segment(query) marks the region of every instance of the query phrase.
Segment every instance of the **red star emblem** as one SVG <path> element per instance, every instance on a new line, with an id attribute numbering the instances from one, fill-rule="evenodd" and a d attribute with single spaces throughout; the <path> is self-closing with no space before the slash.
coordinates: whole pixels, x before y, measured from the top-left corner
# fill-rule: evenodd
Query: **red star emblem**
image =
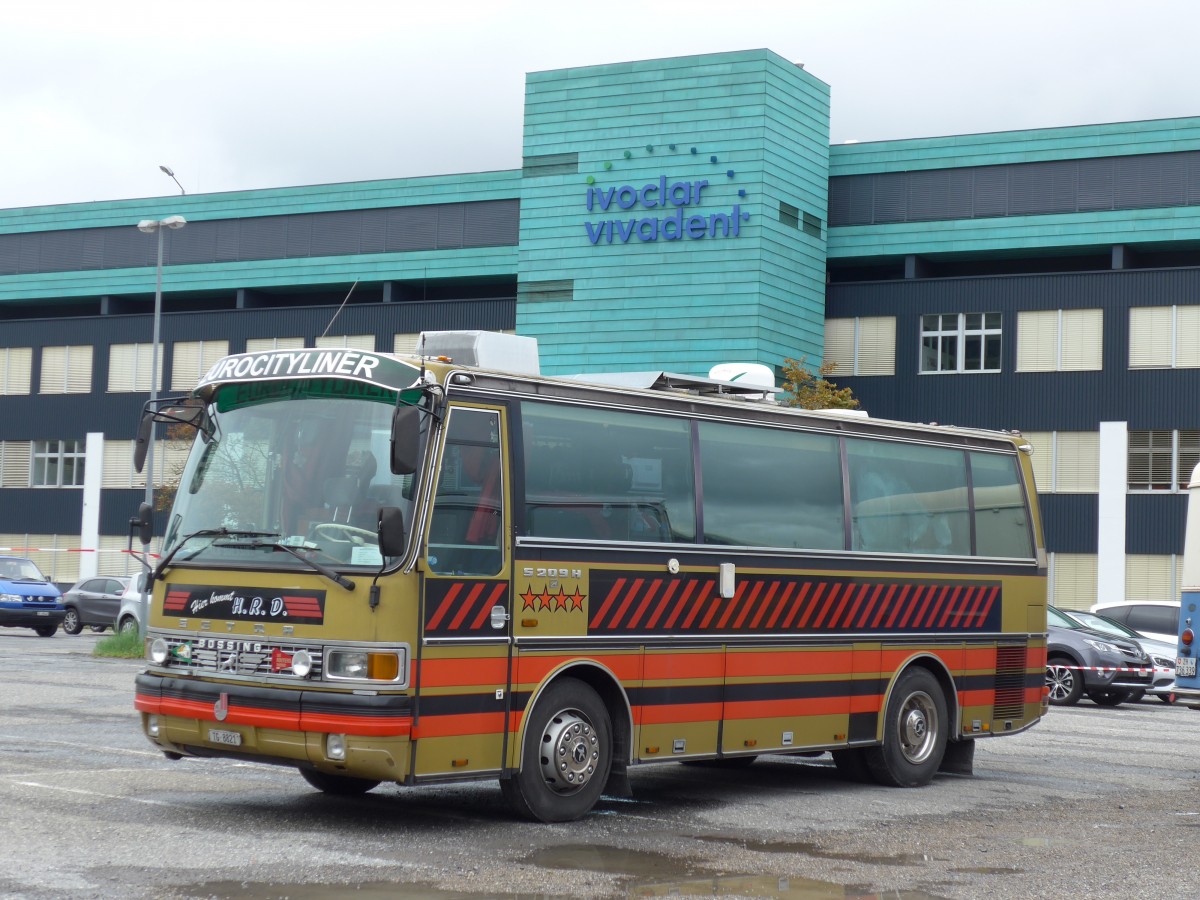
<path id="1" fill-rule="evenodd" d="M 527 590 L 520 595 L 523 601 L 523 609 L 528 610 L 534 610 L 537 606 L 538 595 L 531 590 L 531 586 L 527 585 Z"/>
<path id="2" fill-rule="evenodd" d="M 543 592 L 539 597 L 539 608 L 543 610 L 548 610 L 552 609 L 553 596 L 547 592 Z"/>
<path id="3" fill-rule="evenodd" d="M 568 610 L 568 597 L 560 586 L 559 591 L 555 598 L 555 610 Z"/>
<path id="4" fill-rule="evenodd" d="M 581 594 L 577 586 L 572 595 L 569 596 L 571 610 L 578 610 L 582 611 L 584 602 L 586 595 Z"/>

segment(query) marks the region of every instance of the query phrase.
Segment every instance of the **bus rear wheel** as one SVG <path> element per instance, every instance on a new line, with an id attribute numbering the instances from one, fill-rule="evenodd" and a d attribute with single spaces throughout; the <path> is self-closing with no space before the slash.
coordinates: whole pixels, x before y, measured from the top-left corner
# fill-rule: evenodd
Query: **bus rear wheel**
<path id="1" fill-rule="evenodd" d="M 900 787 L 915 787 L 929 784 L 941 763 L 948 739 L 947 705 L 940 684 L 932 673 L 920 667 L 906 669 L 896 682 L 886 708 L 882 746 L 867 749 L 866 759 L 872 774 L 879 784 Z"/>
<path id="2" fill-rule="evenodd" d="M 560 822 L 578 819 L 591 810 L 602 794 L 612 763 L 611 721 L 603 701 L 589 685 L 574 678 L 564 678 L 550 685 L 536 701 L 526 729 L 519 772 L 501 781 L 502 793 L 512 808 L 522 816 L 544 822 Z"/>

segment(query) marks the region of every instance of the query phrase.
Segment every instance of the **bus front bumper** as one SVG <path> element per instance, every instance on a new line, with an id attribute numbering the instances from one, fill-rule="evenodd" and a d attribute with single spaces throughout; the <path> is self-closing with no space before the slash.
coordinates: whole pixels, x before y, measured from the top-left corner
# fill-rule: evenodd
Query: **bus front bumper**
<path id="1" fill-rule="evenodd" d="M 412 730 L 412 698 L 402 694 L 356 694 L 349 691 L 321 691 L 219 683 L 141 673 L 136 680 L 135 708 L 141 713 L 143 729 L 149 740 L 165 753 L 185 756 L 233 758 L 285 765 L 307 765 L 330 773 L 386 781 L 400 781 L 407 778 Z"/>

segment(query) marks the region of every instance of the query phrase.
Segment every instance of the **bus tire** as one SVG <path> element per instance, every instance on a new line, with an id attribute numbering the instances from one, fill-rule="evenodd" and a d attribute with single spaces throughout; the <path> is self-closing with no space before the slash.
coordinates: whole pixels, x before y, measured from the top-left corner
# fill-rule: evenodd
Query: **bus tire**
<path id="1" fill-rule="evenodd" d="M 885 714 L 882 746 L 867 749 L 866 760 L 876 781 L 886 786 L 916 787 L 928 784 L 940 766 L 948 739 L 947 704 L 941 687 L 934 674 L 923 668 L 914 665 L 901 674 L 892 691 Z"/>
<path id="2" fill-rule="evenodd" d="M 587 684 L 574 678 L 562 678 L 549 686 L 536 700 L 526 728 L 519 771 L 501 782 L 502 793 L 510 805 L 519 815 L 543 822 L 562 822 L 578 819 L 591 810 L 601 795 L 611 770 L 613 747 L 610 716 L 599 695 Z"/>
<path id="3" fill-rule="evenodd" d="M 300 773 L 307 783 L 321 792 L 333 795 L 346 796 L 360 795 L 370 791 L 382 782 L 375 780 L 331 774 L 314 769 L 301 768 Z"/>

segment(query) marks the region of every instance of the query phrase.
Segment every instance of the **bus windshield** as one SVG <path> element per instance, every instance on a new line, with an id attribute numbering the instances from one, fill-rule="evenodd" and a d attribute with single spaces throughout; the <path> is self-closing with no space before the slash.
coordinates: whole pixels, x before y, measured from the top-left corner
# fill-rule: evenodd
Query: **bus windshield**
<path id="1" fill-rule="evenodd" d="M 280 543 L 323 565 L 378 567 L 385 562 L 379 551 L 376 530 L 379 509 L 383 506 L 400 507 L 408 524 L 412 521 L 414 475 L 392 476 L 389 467 L 389 439 L 393 405 L 378 400 L 291 391 L 287 396 L 243 404 L 226 402 L 219 392 L 210 412 L 215 427 L 212 439 L 198 438 L 182 472 L 163 548 L 164 555 L 174 552 L 173 565 L 195 560 L 204 564 L 262 565 L 267 554 L 272 567 L 304 564 L 289 553 L 272 553 Z"/>

